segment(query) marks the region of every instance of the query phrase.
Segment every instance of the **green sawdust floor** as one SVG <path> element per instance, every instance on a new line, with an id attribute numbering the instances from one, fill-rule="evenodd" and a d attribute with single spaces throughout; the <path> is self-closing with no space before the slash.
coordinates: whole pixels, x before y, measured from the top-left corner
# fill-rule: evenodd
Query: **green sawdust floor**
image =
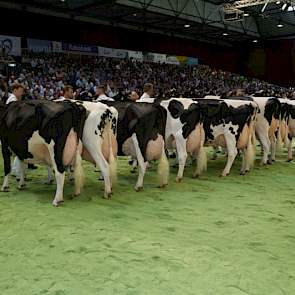
<path id="1" fill-rule="evenodd" d="M 55 186 L 41 184 L 46 178 L 46 169 L 42 167 L 35 171 L 29 171 L 26 191 L 18 192 L 15 185 L 16 179 L 12 180 L 10 193 L 0 195 L 0 295 L 22 295 L 53 294 L 57 295 L 130 294 L 192 294 L 233 295 L 256 294 L 266 295 L 295 294 L 295 163 L 285 163 L 285 152 L 274 165 L 260 168 L 258 164 L 253 172 L 246 176 L 239 176 L 240 160 L 235 163 L 230 176 L 224 179 L 217 177 L 225 164 L 225 158 L 219 155 L 219 160 L 208 162 L 208 171 L 199 179 L 191 179 L 192 168 L 186 169 L 184 181 L 180 184 L 175 183 L 176 168 L 171 168 L 170 185 L 164 190 L 156 188 L 156 175 L 154 166 L 146 175 L 144 191 L 139 193 L 133 191 L 136 175 L 130 174 L 126 159 L 119 159 L 119 181 L 111 201 L 102 199 L 102 182 L 97 180 L 93 167 L 84 162 L 87 173 L 86 184 L 82 196 L 71 201 L 72 183 L 68 182 L 65 187 L 65 204 L 57 209 L 51 206 Z"/>

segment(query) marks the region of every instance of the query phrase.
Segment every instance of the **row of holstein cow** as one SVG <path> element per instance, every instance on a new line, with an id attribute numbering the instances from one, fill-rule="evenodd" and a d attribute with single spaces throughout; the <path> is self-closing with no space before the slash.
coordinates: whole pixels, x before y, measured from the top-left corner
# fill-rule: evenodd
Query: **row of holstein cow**
<path id="1" fill-rule="evenodd" d="M 66 167 L 70 166 L 74 167 L 75 185 L 75 195 L 79 195 L 83 184 L 83 171 L 81 163 L 82 159 L 89 161 L 99 167 L 104 179 L 105 190 L 104 197 L 110 199 L 116 176 L 116 155 L 129 155 L 137 160 L 139 174 L 135 187 L 136 191 L 141 191 L 148 162 L 154 160 L 159 160 L 158 169 L 161 187 L 168 185 L 169 165 L 164 149 L 176 149 L 179 167 L 176 180 L 181 182 L 188 153 L 198 160 L 193 176 L 197 177 L 206 169 L 207 159 L 204 146 L 209 144 L 215 148 L 222 147 L 226 150 L 227 160 L 222 176 L 227 176 L 239 151 L 243 157 L 241 174 L 248 172 L 253 165 L 255 154 L 255 134 L 260 142 L 263 154 L 262 165 L 275 160 L 276 142 L 284 142 L 289 148 L 288 158 L 292 159 L 292 138 L 295 134 L 295 102 L 287 100 L 261 97 L 233 97 L 221 100 L 217 97 L 207 97 L 203 99 L 174 98 L 158 103 L 109 102 L 106 104 L 100 103 L 73 101 L 56 102 L 44 101 L 25 101 L 15 102 L 0 107 L 0 132 L 5 176 L 1 191 L 8 191 L 9 187 L 10 159 L 11 151 L 21 160 L 19 190 L 25 186 L 25 163 L 44 163 L 55 171 L 56 193 L 52 204 L 56 206 L 63 201 L 63 191 Z"/>

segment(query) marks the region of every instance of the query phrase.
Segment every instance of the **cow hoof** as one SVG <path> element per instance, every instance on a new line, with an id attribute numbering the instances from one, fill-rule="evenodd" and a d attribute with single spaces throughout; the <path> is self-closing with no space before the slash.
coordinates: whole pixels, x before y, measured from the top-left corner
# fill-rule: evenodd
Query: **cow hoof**
<path id="1" fill-rule="evenodd" d="M 1 188 L 1 192 L 9 192 L 9 186 L 6 186 Z"/>
<path id="2" fill-rule="evenodd" d="M 112 192 L 108 192 L 110 193 L 105 193 L 103 198 L 109 200 L 112 198 Z"/>
<path id="3" fill-rule="evenodd" d="M 157 187 L 163 189 L 164 188 L 169 184 L 167 183 L 163 184 L 162 184 Z"/>
<path id="4" fill-rule="evenodd" d="M 176 177 L 176 182 L 179 183 L 183 180 L 182 179 L 181 177 Z"/>
<path id="5" fill-rule="evenodd" d="M 225 177 L 229 175 L 229 173 L 224 173 L 220 174 L 221 179 L 222 178 Z"/>
<path id="6" fill-rule="evenodd" d="M 18 187 L 18 190 L 24 190 L 26 188 L 26 184 L 21 184 L 23 185 L 18 185 L 17 189 Z"/>
<path id="7" fill-rule="evenodd" d="M 286 163 L 287 162 L 290 162 L 294 159 L 287 159 Z"/>
<path id="8" fill-rule="evenodd" d="M 267 160 L 267 164 L 270 165 L 272 165 L 272 160 Z"/>
<path id="9" fill-rule="evenodd" d="M 65 201 L 61 200 L 56 200 L 54 199 L 52 203 L 53 206 L 57 207 L 63 203 Z"/>
<path id="10" fill-rule="evenodd" d="M 247 173 L 245 171 L 241 171 L 240 174 L 242 176 L 243 176 Z"/>
<path id="11" fill-rule="evenodd" d="M 98 179 L 98 180 L 103 181 L 104 179 L 104 178 L 101 174 Z"/>
<path id="12" fill-rule="evenodd" d="M 249 173 L 251 171 L 249 170 L 245 170 L 245 174 Z"/>
<path id="13" fill-rule="evenodd" d="M 73 196 L 73 198 L 76 198 L 80 196 L 80 193 L 74 193 Z"/>
<path id="14" fill-rule="evenodd" d="M 142 191 L 143 189 L 143 187 L 139 187 L 135 186 L 134 189 L 136 192 Z"/>
<path id="15" fill-rule="evenodd" d="M 199 178 L 201 176 L 198 174 L 194 174 L 193 173 L 192 178 L 196 179 L 194 178 Z"/>

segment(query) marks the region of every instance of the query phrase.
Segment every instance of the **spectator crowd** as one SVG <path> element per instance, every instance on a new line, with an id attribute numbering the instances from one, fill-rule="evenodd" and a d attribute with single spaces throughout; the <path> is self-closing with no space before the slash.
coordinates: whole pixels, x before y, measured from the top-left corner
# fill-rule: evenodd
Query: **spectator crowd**
<path id="1" fill-rule="evenodd" d="M 0 97 L 3 101 L 9 96 L 9 92 L 14 84 L 18 83 L 24 86 L 24 99 L 45 99 L 52 100 L 64 97 L 64 91 L 70 92 L 70 98 L 89 100 L 117 100 L 128 99 L 137 100 L 140 96 L 145 97 L 147 90 L 142 89 L 146 83 L 153 84 L 153 89 L 150 94 L 161 99 L 173 96 L 184 97 L 203 97 L 207 95 L 219 95 L 254 94 L 261 91 L 268 96 L 273 96 L 295 98 L 294 89 L 281 87 L 252 78 L 247 78 L 240 75 L 220 70 L 213 69 L 204 65 L 193 66 L 162 64 L 138 61 L 130 59 L 122 59 L 88 56 L 71 56 L 63 54 L 28 53 L 14 69 L 4 76 L 0 75 Z"/>

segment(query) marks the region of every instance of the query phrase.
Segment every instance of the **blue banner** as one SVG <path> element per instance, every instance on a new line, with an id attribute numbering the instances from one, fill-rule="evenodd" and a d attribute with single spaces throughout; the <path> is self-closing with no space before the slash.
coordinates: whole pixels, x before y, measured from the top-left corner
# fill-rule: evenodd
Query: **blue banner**
<path id="1" fill-rule="evenodd" d="M 33 39 L 27 39 L 27 43 L 28 47 L 29 50 L 35 52 L 52 52 L 52 42 L 47 40 Z"/>
<path id="2" fill-rule="evenodd" d="M 93 45 L 87 45 L 70 43 L 66 43 L 62 42 L 62 51 L 70 52 L 74 52 L 84 54 L 98 54 L 98 47 Z"/>

